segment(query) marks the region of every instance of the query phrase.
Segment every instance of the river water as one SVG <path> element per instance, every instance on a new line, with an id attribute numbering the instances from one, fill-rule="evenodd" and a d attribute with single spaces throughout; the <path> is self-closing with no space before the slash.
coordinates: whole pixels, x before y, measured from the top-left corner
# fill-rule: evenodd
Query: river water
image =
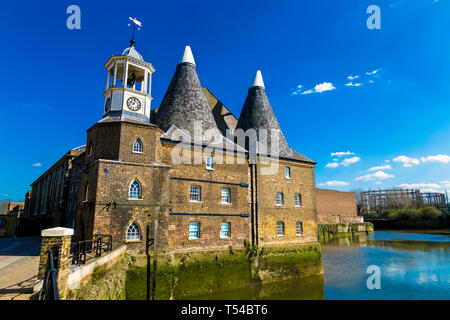
<path id="1" fill-rule="evenodd" d="M 316 300 L 324 299 L 328 300 L 369 299 L 412 299 L 416 300 L 431 299 L 450 299 L 450 230 L 441 230 L 437 232 L 427 231 L 376 231 L 373 235 L 354 238 L 346 238 L 327 244 L 322 245 L 322 255 L 324 270 L 324 275 L 305 279 L 286 281 L 223 292 L 211 295 L 196 297 L 189 299 L 221 299 L 228 300 L 251 299 L 278 299 L 299 300 L 303 299 Z M 369 289 L 367 282 L 374 284 L 374 273 L 367 270 L 371 266 L 379 269 L 379 288 Z"/>

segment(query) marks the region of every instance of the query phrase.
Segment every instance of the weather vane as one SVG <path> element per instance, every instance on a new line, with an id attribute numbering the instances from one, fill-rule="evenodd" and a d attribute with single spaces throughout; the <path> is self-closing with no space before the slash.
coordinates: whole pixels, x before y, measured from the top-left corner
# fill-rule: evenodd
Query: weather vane
<path id="1" fill-rule="evenodd" d="M 135 18 L 129 17 L 129 19 L 133 22 L 132 27 L 132 36 L 130 42 L 131 46 L 133 46 L 135 42 L 134 37 L 135 39 L 135 30 L 137 25 L 138 27 L 138 32 L 142 26 L 142 23 Z M 131 26 L 131 23 L 129 23 L 128 26 Z"/>

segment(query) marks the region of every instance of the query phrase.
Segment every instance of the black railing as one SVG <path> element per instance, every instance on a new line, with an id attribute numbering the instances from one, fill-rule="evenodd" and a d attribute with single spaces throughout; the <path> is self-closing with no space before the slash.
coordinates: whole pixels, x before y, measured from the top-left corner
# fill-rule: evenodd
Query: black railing
<path id="1" fill-rule="evenodd" d="M 39 300 L 59 300 L 58 282 L 57 279 L 58 279 L 59 257 L 58 259 L 60 246 L 58 245 L 53 247 L 49 247 L 48 256 L 45 273 L 43 281 L 43 285 L 38 297 Z"/>
<path id="2" fill-rule="evenodd" d="M 72 264 L 77 265 L 85 264 L 88 259 L 96 258 L 101 257 L 103 253 L 112 251 L 112 235 L 103 235 L 99 234 L 94 236 L 92 240 L 86 240 L 72 243 L 70 249 L 70 253 L 72 260 Z"/>

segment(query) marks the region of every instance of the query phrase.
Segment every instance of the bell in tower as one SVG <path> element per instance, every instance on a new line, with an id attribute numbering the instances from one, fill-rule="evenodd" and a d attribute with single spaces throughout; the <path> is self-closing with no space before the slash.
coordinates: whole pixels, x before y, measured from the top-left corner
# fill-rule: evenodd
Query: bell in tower
<path id="1" fill-rule="evenodd" d="M 107 76 L 106 90 L 103 96 L 105 100 L 103 118 L 114 118 L 118 120 L 130 119 L 147 122 L 150 122 L 151 96 L 151 77 L 155 70 L 151 64 L 144 61 L 143 57 L 135 48 L 134 34 L 136 26 L 141 26 L 141 22 L 135 19 L 130 18 L 133 24 L 133 32 L 129 47 L 125 49 L 121 55 L 113 56 L 106 62 L 105 67 L 108 71 Z"/>

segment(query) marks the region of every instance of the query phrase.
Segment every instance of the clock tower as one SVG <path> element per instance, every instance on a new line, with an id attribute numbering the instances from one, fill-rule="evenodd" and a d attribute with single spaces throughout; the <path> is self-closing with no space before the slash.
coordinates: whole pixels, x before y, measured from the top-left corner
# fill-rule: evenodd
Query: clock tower
<path id="1" fill-rule="evenodd" d="M 126 48 L 121 55 L 113 56 L 109 58 L 105 65 L 107 72 L 107 77 L 106 90 L 104 94 L 104 102 L 103 117 L 104 119 L 109 117 L 121 120 L 130 119 L 147 122 L 150 122 L 151 90 L 151 78 L 155 70 L 150 63 L 145 62 L 141 54 L 134 48 L 135 40 L 130 40 L 130 47 Z"/>

